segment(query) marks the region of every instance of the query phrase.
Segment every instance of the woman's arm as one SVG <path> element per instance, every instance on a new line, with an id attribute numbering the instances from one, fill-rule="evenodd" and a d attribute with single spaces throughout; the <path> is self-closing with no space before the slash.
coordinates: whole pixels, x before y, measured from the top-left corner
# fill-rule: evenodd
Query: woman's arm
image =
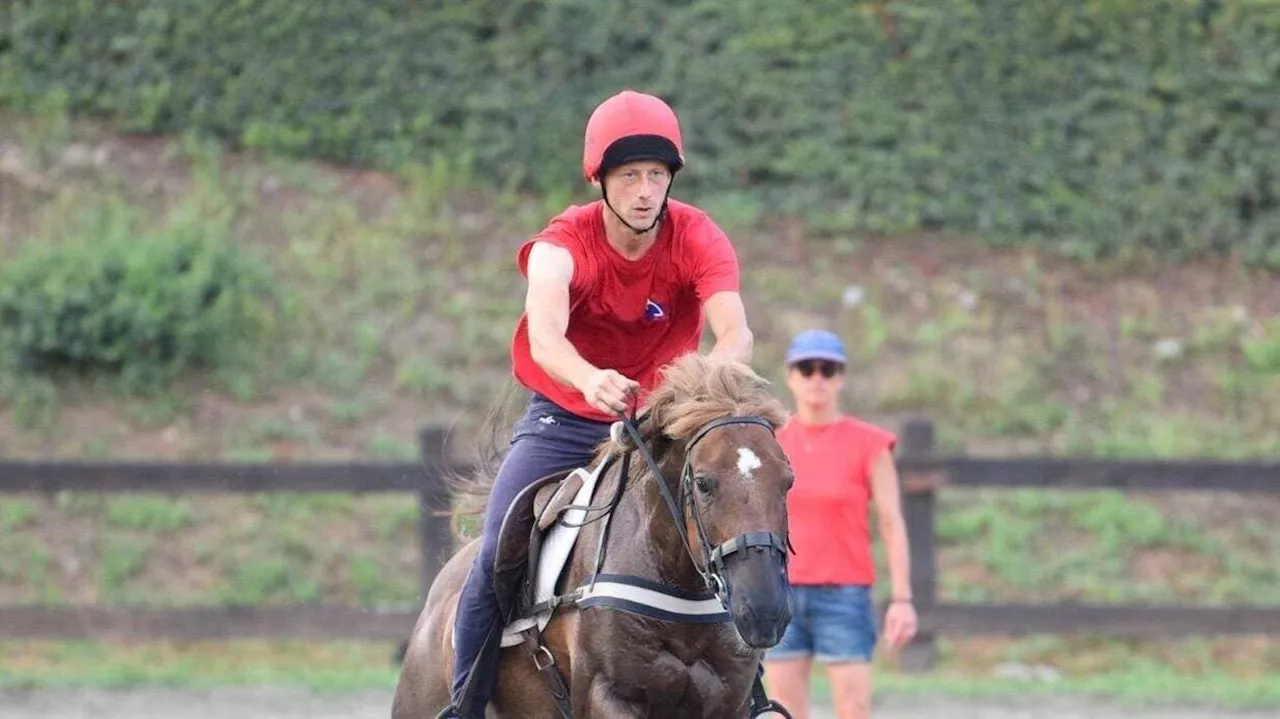
<path id="1" fill-rule="evenodd" d="M 904 518 L 902 514 L 898 476 L 892 454 L 886 449 L 880 453 L 874 464 L 871 480 L 879 532 L 886 549 L 892 589 L 892 598 L 897 599 L 911 599 L 909 548 Z"/>
<path id="2" fill-rule="evenodd" d="M 872 473 L 871 480 L 879 533 L 885 545 L 892 589 L 891 602 L 886 615 L 885 630 L 886 639 L 890 646 L 897 648 L 907 643 L 916 633 L 917 619 L 912 602 L 909 548 L 905 522 L 901 508 L 899 480 L 891 451 L 886 449 L 876 458 Z"/>

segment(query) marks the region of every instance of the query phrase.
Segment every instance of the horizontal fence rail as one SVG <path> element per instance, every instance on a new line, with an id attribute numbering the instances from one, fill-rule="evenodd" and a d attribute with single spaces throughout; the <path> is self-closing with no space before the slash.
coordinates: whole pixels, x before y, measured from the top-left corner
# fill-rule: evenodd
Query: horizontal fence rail
<path id="1" fill-rule="evenodd" d="M 1095 605 L 1063 602 L 1043 605 L 988 603 L 981 604 L 941 603 L 920 615 L 920 630 L 936 634 L 964 636 L 993 635 L 1064 634 L 1100 632 L 1115 636 L 1175 638 L 1210 635 L 1221 636 L 1266 634 L 1280 636 L 1280 607 L 1238 606 L 1180 606 L 1131 604 L 1121 605 Z"/>
<path id="2" fill-rule="evenodd" d="M 350 639 L 401 642 L 409 636 L 417 617 L 417 611 L 397 610 L 383 611 L 351 607 L 302 605 L 298 606 L 264 607 L 64 607 L 25 606 L 0 609 L 0 636 L 18 639 L 102 640 L 168 640 L 282 639 L 318 641 Z"/>
<path id="3" fill-rule="evenodd" d="M 401 463 L 300 463 L 280 464 L 156 463 L 0 462 L 0 492 L 15 493 L 99 492 L 108 493 L 253 493 L 322 492 L 362 493 L 423 491 L 440 487 L 439 479 L 423 470 L 421 464 Z"/>
<path id="4" fill-rule="evenodd" d="M 254 493 L 309 492 L 377 493 L 444 490 L 439 471 L 426 471 L 421 463 L 381 462 L 257 464 L 253 463 L 51 462 L 0 461 L 0 493 L 102 492 L 107 493 Z M 1206 491 L 1252 493 L 1280 491 L 1280 463 L 1264 462 L 1173 461 L 1052 458 L 984 458 L 939 456 L 924 458 L 904 457 L 897 462 L 907 494 L 949 488 L 1035 488 L 1061 490 L 1118 489 L 1134 491 Z M 446 467 L 452 473 L 467 469 L 461 465 Z"/>
<path id="5" fill-rule="evenodd" d="M 1206 491 L 1252 493 L 1280 491 L 1280 462 L 1237 462 L 1190 460 L 1141 460 L 1037 457 L 997 458 L 939 457 L 905 457 L 898 462 L 899 470 L 912 485 L 906 491 L 926 491 L 948 487 L 963 488 L 996 487 L 1066 490 L 1073 489 L 1120 489 L 1132 491 Z"/>

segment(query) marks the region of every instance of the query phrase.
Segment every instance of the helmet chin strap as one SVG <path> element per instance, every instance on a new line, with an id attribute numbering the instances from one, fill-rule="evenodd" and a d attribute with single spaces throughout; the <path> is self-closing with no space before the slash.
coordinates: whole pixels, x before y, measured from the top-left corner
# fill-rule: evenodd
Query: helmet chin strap
<path id="1" fill-rule="evenodd" d="M 668 199 L 671 188 L 669 184 L 660 207 L 653 222 L 647 228 L 641 229 L 634 227 L 613 208 L 605 190 L 603 182 L 600 183 L 601 195 L 606 205 L 619 221 L 636 235 L 642 235 L 654 229 L 662 220 L 665 216 L 668 206 Z M 674 176 L 671 181 L 674 182 Z"/>

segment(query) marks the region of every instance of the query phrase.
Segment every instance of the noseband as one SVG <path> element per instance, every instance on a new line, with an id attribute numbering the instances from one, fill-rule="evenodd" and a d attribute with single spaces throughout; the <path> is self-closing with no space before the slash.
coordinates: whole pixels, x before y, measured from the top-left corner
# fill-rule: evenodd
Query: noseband
<path id="1" fill-rule="evenodd" d="M 737 424 L 755 424 L 765 427 L 773 436 L 774 430 L 770 423 L 758 417 L 729 416 L 715 419 L 701 426 L 687 444 L 679 485 L 679 500 L 673 497 L 666 477 L 653 458 L 642 438 L 633 418 L 622 420 L 623 428 L 630 436 L 657 482 L 659 491 L 670 513 L 683 544 L 707 589 L 713 592 L 724 607 L 728 609 L 728 585 L 725 576 L 725 560 L 734 553 L 743 552 L 751 547 L 763 547 L 766 551 L 780 553 L 785 571 L 789 541 L 773 532 L 764 530 L 745 532 L 713 547 L 693 495 L 693 474 L 691 458 L 695 446 L 714 429 Z M 684 519 L 686 508 L 693 518 L 698 537 L 699 556 L 694 555 Z"/>

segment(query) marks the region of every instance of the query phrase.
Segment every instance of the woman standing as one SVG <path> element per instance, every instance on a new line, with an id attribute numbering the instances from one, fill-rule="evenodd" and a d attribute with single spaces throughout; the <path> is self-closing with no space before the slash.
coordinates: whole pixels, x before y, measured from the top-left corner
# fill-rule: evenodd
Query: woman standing
<path id="1" fill-rule="evenodd" d="M 792 620 L 781 642 L 766 654 L 765 677 L 769 693 L 799 719 L 809 719 L 809 681 L 813 660 L 825 663 L 838 719 L 867 719 L 870 715 L 872 690 L 871 661 L 878 634 L 871 589 L 876 578 L 869 523 L 869 507 L 874 503 L 879 534 L 886 547 L 892 592 L 884 624 L 885 644 L 896 650 L 911 640 L 918 624 L 910 593 L 908 543 L 900 504 L 898 479 L 893 456 L 896 438 L 891 432 L 841 412 L 838 406 L 847 360 L 842 341 L 830 331 L 810 330 L 795 336 L 787 353 L 787 383 L 795 402 L 795 413 L 777 435 L 792 463 L 797 478 L 788 498 L 789 525 L 795 553 L 788 568 L 794 599 Z"/>

